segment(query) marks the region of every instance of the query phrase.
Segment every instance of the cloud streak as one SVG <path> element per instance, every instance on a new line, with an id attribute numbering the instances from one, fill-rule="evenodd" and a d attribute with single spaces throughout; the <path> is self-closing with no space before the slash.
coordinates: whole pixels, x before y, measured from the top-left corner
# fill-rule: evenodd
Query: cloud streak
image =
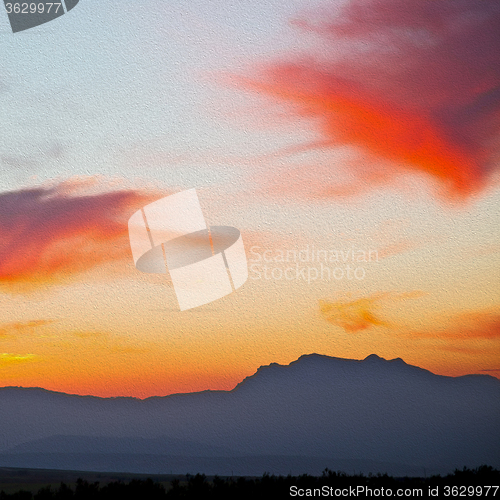
<path id="1" fill-rule="evenodd" d="M 54 323 L 54 320 L 32 320 L 25 322 L 15 322 L 7 323 L 0 325 L 0 338 L 21 335 L 30 333 L 35 329 L 39 327 L 48 325 Z"/>
<path id="2" fill-rule="evenodd" d="M 127 218 L 144 202 L 152 197 L 132 190 L 115 191 L 93 194 L 81 194 L 82 186 L 70 183 L 63 183 L 53 187 L 40 187 L 0 193 L 0 284 L 14 290 L 20 285 L 36 288 L 50 282 L 87 270 L 104 263 L 130 257 L 127 231 Z"/>
<path id="3" fill-rule="evenodd" d="M 500 5 L 496 0 L 447 2 L 392 0 L 349 0 L 338 13 L 338 7 L 321 9 L 294 23 L 305 36 L 318 35 L 320 50 L 315 54 L 268 64 L 260 76 L 239 80 L 246 86 L 293 104 L 297 116 L 313 118 L 317 126 L 317 142 L 294 149 L 298 150 L 345 145 L 354 146 L 380 160 L 360 173 L 377 182 L 388 182 L 403 172 L 414 171 L 427 174 L 439 182 L 445 193 L 463 198 L 486 187 L 494 169 L 498 168 L 500 119 L 500 66 L 497 61 L 500 50 Z"/>
<path id="4" fill-rule="evenodd" d="M 450 341 L 485 340 L 500 340 L 500 315 L 498 311 L 486 310 L 479 310 L 477 311 L 469 311 L 455 315 L 448 319 L 447 325 L 444 329 L 433 332 L 419 332 L 413 333 L 410 335 L 424 338 L 436 338 L 445 339 Z"/>

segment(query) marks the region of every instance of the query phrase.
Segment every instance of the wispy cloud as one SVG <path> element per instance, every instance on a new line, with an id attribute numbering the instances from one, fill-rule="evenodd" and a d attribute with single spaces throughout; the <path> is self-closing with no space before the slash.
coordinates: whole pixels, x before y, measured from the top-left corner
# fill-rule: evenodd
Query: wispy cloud
<path id="1" fill-rule="evenodd" d="M 391 302 L 419 298 L 426 294 L 420 291 L 413 291 L 404 293 L 386 292 L 374 294 L 370 296 L 352 300 L 329 301 L 323 300 L 319 300 L 319 306 L 322 316 L 329 322 L 334 325 L 342 328 L 349 333 L 356 333 L 374 326 L 393 327 L 392 323 L 382 318 L 380 312 L 381 306 L 387 301 Z"/>
<path id="2" fill-rule="evenodd" d="M 1 165 L 9 169 L 18 169 L 24 171 L 28 170 L 29 171 L 44 164 L 48 161 L 59 160 L 65 155 L 65 149 L 60 143 L 55 142 L 43 148 L 39 148 L 36 152 L 26 152 L 22 153 L 16 152 L 11 152 L 0 154 L 0 165 Z"/>
<path id="3" fill-rule="evenodd" d="M 402 172 L 414 170 L 432 176 L 448 194 L 464 197 L 483 188 L 487 183 L 493 170 L 498 168 L 500 93 L 499 37 L 500 9 L 497 0 L 449 2 L 390 0 L 351 0 L 339 9 L 337 4 L 313 12 L 294 24 L 307 36 L 318 36 L 318 54 L 299 57 L 293 56 L 284 61 L 268 64 L 259 76 L 239 79 L 244 85 L 294 105 L 293 111 L 296 115 L 315 119 L 318 135 L 317 141 L 294 150 L 344 145 L 354 146 L 380 160 L 362 171 L 364 184 L 391 181 Z"/>
<path id="4" fill-rule="evenodd" d="M 104 263 L 129 257 L 130 253 L 127 232 L 127 218 L 146 201 L 152 200 L 152 195 L 130 190 L 111 191 L 89 194 L 85 192 L 85 185 L 69 182 L 50 187 L 39 187 L 0 193 L 0 232 L 2 236 L 0 243 L 0 285 L 6 286 L 15 291 L 17 285 L 23 284 L 35 288 L 52 281 L 84 271 Z"/>
<path id="5" fill-rule="evenodd" d="M 35 329 L 54 323 L 54 320 L 33 320 L 25 322 L 15 322 L 0 324 L 0 338 L 9 336 L 15 336 L 32 333 Z"/>
<path id="6" fill-rule="evenodd" d="M 487 340 L 500 340 L 500 314 L 494 310 L 479 310 L 477 311 L 469 311 L 453 315 L 450 317 L 446 318 L 446 325 L 442 328 L 437 328 L 432 331 L 420 331 L 411 333 L 410 335 L 425 338 L 436 338 L 459 341 L 476 340 L 480 339 Z"/>
<path id="7" fill-rule="evenodd" d="M 369 298 L 364 298 L 348 302 L 328 302 L 321 299 L 319 303 L 321 313 L 326 320 L 336 326 L 339 326 L 350 333 L 355 333 L 367 329 L 372 326 L 386 326 L 386 323 L 378 317 L 376 310 L 378 307 L 378 298 L 373 297 Z"/>

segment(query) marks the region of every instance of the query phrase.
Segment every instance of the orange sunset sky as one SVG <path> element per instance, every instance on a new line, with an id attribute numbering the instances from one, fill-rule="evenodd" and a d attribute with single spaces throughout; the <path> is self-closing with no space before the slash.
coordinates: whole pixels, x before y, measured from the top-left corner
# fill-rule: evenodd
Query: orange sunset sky
<path id="1" fill-rule="evenodd" d="M 98 14 L 87 1 L 71 14 L 20 35 L 9 35 L 7 17 L 0 19 L 2 54 L 0 70 L 0 386 L 38 387 L 75 394 L 146 397 L 213 389 L 229 389 L 267 363 L 286 364 L 309 352 L 360 360 L 373 353 L 388 359 L 399 358 L 442 375 L 487 374 L 500 378 L 500 64 L 500 9 L 497 1 L 351 0 L 328 2 L 195 2 L 182 7 L 147 0 L 140 7 L 128 0 L 116 11 L 106 4 Z M 189 188 L 196 188 L 208 224 L 234 226 L 241 231 L 249 266 L 249 280 L 235 292 L 209 304 L 181 312 L 169 276 L 140 273 L 134 266 L 127 231 L 128 217 L 147 203 Z"/>

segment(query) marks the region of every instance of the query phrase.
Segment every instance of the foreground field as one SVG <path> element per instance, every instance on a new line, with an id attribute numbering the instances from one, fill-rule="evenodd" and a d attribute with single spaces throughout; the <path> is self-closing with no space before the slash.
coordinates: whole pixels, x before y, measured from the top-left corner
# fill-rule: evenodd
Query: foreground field
<path id="1" fill-rule="evenodd" d="M 101 499 L 145 499 L 152 500 L 186 498 L 241 499 L 261 497 L 268 498 L 356 496 L 362 498 L 377 496 L 388 496 L 429 498 L 441 495 L 452 496 L 499 497 L 500 472 L 487 465 L 472 470 L 464 468 L 446 476 L 435 476 L 420 478 L 412 477 L 396 478 L 385 475 L 351 475 L 326 469 L 321 476 L 272 476 L 265 474 L 260 478 L 242 477 L 208 477 L 202 474 L 179 476 L 162 476 L 148 477 L 132 474 L 83 473 L 76 471 L 65 471 L 22 469 L 0 469 L 0 500 Z"/>

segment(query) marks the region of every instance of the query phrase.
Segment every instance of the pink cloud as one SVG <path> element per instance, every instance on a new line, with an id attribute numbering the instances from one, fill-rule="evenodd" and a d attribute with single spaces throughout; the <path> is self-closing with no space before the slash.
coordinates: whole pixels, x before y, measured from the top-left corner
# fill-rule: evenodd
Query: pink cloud
<path id="1" fill-rule="evenodd" d="M 35 288 L 46 283 L 90 269 L 101 264 L 130 257 L 127 229 L 127 221 L 130 215 L 153 196 L 149 193 L 142 193 L 131 190 L 112 191 L 87 195 L 81 184 L 63 183 L 52 187 L 40 187 L 0 193 L 0 284 L 14 290 L 20 283 Z"/>

